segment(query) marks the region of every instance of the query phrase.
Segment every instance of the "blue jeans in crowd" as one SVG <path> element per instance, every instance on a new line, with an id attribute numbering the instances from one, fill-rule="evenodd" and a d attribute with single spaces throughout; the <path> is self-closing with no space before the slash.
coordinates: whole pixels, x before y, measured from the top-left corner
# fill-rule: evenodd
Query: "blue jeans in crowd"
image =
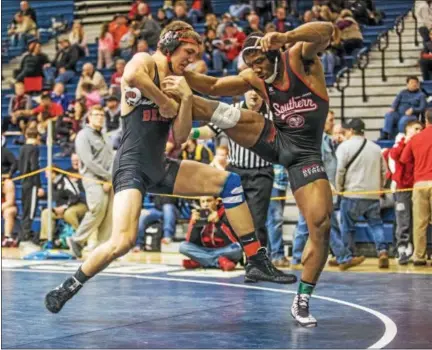
<path id="1" fill-rule="evenodd" d="M 203 267 L 219 267 L 218 261 L 219 257 L 223 256 L 236 263 L 241 260 L 243 252 L 241 245 L 238 243 L 233 243 L 227 246 L 220 248 L 210 248 L 199 246 L 193 243 L 189 242 L 182 242 L 179 248 L 179 252 L 184 255 L 195 261 L 199 262 Z"/>
<path id="2" fill-rule="evenodd" d="M 283 213 L 285 205 L 285 200 L 271 200 L 269 205 L 267 223 L 269 251 L 269 255 L 272 260 L 280 260 L 285 256 L 283 244 Z M 271 196 L 274 197 L 283 197 L 287 194 L 285 190 L 280 190 L 273 188 Z"/>
<path id="3" fill-rule="evenodd" d="M 388 245 L 385 241 L 383 223 L 380 211 L 380 201 L 371 199 L 346 198 L 342 198 L 340 206 L 342 238 L 345 248 L 349 249 L 352 255 L 354 254 L 355 248 L 355 223 L 360 221 L 360 217 L 364 217 L 368 224 L 371 232 L 375 241 L 376 249 L 378 253 L 388 250 Z"/>
<path id="4" fill-rule="evenodd" d="M 398 132 L 401 133 L 405 133 L 405 127 L 408 122 L 413 121 L 418 119 L 415 115 L 407 116 L 403 116 L 397 112 L 389 112 L 385 114 L 385 118 L 384 123 L 383 132 L 385 132 L 393 138 L 394 137 L 395 137 Z"/>
<path id="5" fill-rule="evenodd" d="M 44 69 L 43 73 L 46 81 L 51 84 L 55 81 L 55 83 L 61 83 L 66 84 L 71 80 L 73 79 L 76 73 L 74 71 L 70 70 L 66 70 L 64 74 L 59 74 L 55 79 L 56 71 L 57 71 L 55 67 L 48 67 Z"/>
<path id="6" fill-rule="evenodd" d="M 327 51 L 328 52 L 323 53 L 321 57 L 321 61 L 324 69 L 324 73 L 327 74 L 333 74 L 335 70 L 336 65 L 340 64 L 340 58 L 331 52 Z"/>
<path id="7" fill-rule="evenodd" d="M 223 69 L 226 64 L 230 63 L 229 59 L 227 58 L 226 53 L 218 49 L 214 49 L 212 53 L 213 63 L 213 69 L 215 70 L 222 71 Z M 233 69 L 237 69 L 238 56 L 232 62 L 232 67 Z"/>
<path id="8" fill-rule="evenodd" d="M 344 246 L 337 216 L 335 211 L 333 211 L 331 218 L 330 243 L 330 247 L 336 257 L 336 261 L 340 264 L 345 263 L 352 259 L 352 255 L 350 251 Z M 292 264 L 300 264 L 301 262 L 302 254 L 308 238 L 309 237 L 309 233 L 305 218 L 300 212 L 298 222 L 294 235 Z"/>
<path id="9" fill-rule="evenodd" d="M 145 229 L 151 224 L 158 221 L 163 221 L 163 238 L 173 238 L 175 233 L 176 227 L 176 219 L 179 213 L 178 210 L 174 204 L 164 204 L 161 211 L 157 209 L 153 208 L 147 211 L 141 213 L 139 220 L 138 233 L 136 244 L 138 247 L 144 244 Z"/>

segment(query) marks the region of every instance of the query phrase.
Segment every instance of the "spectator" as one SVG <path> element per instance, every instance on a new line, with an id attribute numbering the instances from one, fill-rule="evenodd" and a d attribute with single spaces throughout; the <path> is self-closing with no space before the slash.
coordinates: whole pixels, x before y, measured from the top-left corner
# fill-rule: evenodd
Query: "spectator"
<path id="1" fill-rule="evenodd" d="M 52 239 L 54 238 L 55 224 L 57 219 L 62 219 L 75 230 L 77 230 L 81 221 L 88 209 L 81 195 L 85 191 L 81 181 L 74 182 L 66 175 L 58 173 L 54 170 L 46 171 L 46 177 L 51 176 L 53 189 L 53 204 L 51 220 Z M 39 240 L 45 240 L 49 239 L 48 234 L 49 220 L 48 216 L 49 212 L 48 207 L 42 211 L 41 218 L 41 230 Z"/>
<path id="2" fill-rule="evenodd" d="M 432 200 L 432 155 L 431 151 L 432 147 L 432 109 L 426 110 L 426 128 L 418 134 L 412 137 L 411 141 L 406 145 L 400 158 L 400 162 L 406 165 L 414 163 L 414 190 L 412 199 L 413 201 L 413 229 L 414 251 L 413 258 L 415 266 L 425 266 L 427 255 L 427 231 L 429 223 L 432 217 L 432 210 L 431 206 Z"/>
<path id="3" fill-rule="evenodd" d="M 77 257 L 81 257 L 84 244 L 88 241 L 91 235 L 94 241 L 91 247 L 89 241 L 89 249 L 94 249 L 96 244 L 107 238 L 107 234 L 111 228 L 111 217 L 112 193 L 110 182 L 112 177 L 111 170 L 113 162 L 113 155 L 112 148 L 106 136 L 102 131 L 105 121 L 103 108 L 100 106 L 93 106 L 89 113 L 89 122 L 84 129 L 79 132 L 75 141 L 76 151 L 80 160 L 80 174 L 84 177 L 83 182 L 86 195 L 87 206 L 89 208 L 76 232 L 75 236 L 69 237 L 67 241 L 73 255 Z M 103 184 L 91 180 L 105 181 Z"/>
<path id="4" fill-rule="evenodd" d="M 37 28 L 36 23 L 32 20 L 30 16 L 25 16 L 20 13 L 17 13 L 14 18 L 14 23 L 7 32 L 10 37 L 10 42 L 11 46 L 25 46 L 28 41 L 32 38 L 37 37 Z"/>
<path id="5" fill-rule="evenodd" d="M 353 192 L 380 191 L 384 186 L 386 170 L 380 147 L 373 142 L 367 140 L 364 136 L 365 124 L 360 118 L 353 118 L 347 125 L 347 140 L 340 145 L 336 152 L 337 159 L 336 188 L 338 192 L 350 192 L 342 197 L 340 207 L 342 238 L 345 248 L 349 250 L 351 256 L 354 256 L 354 251 L 355 243 L 354 239 L 355 231 L 355 223 L 359 221 L 360 217 L 364 217 L 366 220 L 375 240 L 376 248 L 379 257 L 378 268 L 389 268 L 388 249 L 388 243 L 385 241 L 383 223 L 380 214 L 380 194 L 365 194 L 361 193 L 357 194 Z"/>
<path id="6" fill-rule="evenodd" d="M 100 72 L 96 71 L 92 63 L 88 62 L 83 65 L 82 74 L 78 83 L 76 91 L 76 98 L 79 99 L 83 96 L 83 84 L 87 82 L 87 83 L 91 83 L 101 96 L 107 95 L 108 89 L 105 80 L 103 76 Z"/>
<path id="7" fill-rule="evenodd" d="M 24 16 L 29 16 L 37 25 L 37 18 L 36 11 L 32 8 L 30 6 L 28 1 L 21 1 L 20 4 L 20 11 L 19 13 Z"/>
<path id="8" fill-rule="evenodd" d="M 135 18 L 138 12 L 138 6 L 141 4 L 145 3 L 144 0 L 135 0 L 132 5 L 128 15 L 128 18 L 131 20 L 135 20 Z"/>
<path id="9" fill-rule="evenodd" d="M 151 16 L 151 12 L 149 7 L 147 3 L 143 2 L 142 2 L 138 4 L 137 11 L 133 19 L 132 17 L 133 22 L 134 21 L 141 22 L 143 19 L 149 17 L 147 16 Z"/>
<path id="10" fill-rule="evenodd" d="M 273 19 L 273 22 L 276 26 L 276 30 L 280 33 L 285 33 L 290 30 L 294 29 L 294 24 L 286 20 L 286 11 L 284 7 L 278 7 L 276 11 L 276 17 L 274 21 Z"/>
<path id="11" fill-rule="evenodd" d="M 169 22 L 169 20 L 166 15 L 166 12 L 163 8 L 159 8 L 157 13 L 156 20 L 156 21 L 159 25 L 162 30 Z"/>
<path id="12" fill-rule="evenodd" d="M 219 25 L 218 19 L 214 13 L 210 13 L 205 16 L 205 27 L 207 32 L 209 29 L 213 29 L 216 33 L 216 31 Z"/>
<path id="13" fill-rule="evenodd" d="M 120 42 L 122 38 L 128 31 L 127 19 L 126 16 L 120 15 L 116 15 L 113 20 L 110 24 L 109 27 L 109 31 L 112 36 L 114 40 L 114 50 L 118 50 Z"/>
<path id="14" fill-rule="evenodd" d="M 194 210 L 190 221 L 186 241 L 181 243 L 178 251 L 191 259 L 183 260 L 183 266 L 187 269 L 191 269 L 201 267 L 214 267 L 222 269 L 224 271 L 230 271 L 234 270 L 236 265 L 242 258 L 242 250 L 225 216 L 225 212 L 223 206 L 218 207 L 216 198 L 212 197 L 200 197 L 200 211 Z"/>
<path id="15" fill-rule="evenodd" d="M 45 122 L 49 119 L 54 119 L 59 116 L 63 114 L 63 109 L 61 105 L 52 101 L 51 94 L 47 93 L 43 93 L 40 98 L 40 104 L 36 108 L 29 110 L 18 111 L 17 113 L 19 116 L 23 116 L 27 117 L 36 116 L 39 123 Z"/>
<path id="16" fill-rule="evenodd" d="M 1 208 L 2 218 L 4 221 L 4 230 L 2 242 L 2 247 L 17 247 L 18 243 L 17 240 L 13 239 L 13 232 L 15 224 L 15 221 L 18 211 L 15 200 L 15 186 L 13 181 L 9 180 L 4 180 L 1 190 L 1 195 L 2 203 Z M 3 167 L 3 160 L 2 162 L 2 169 Z M 3 168 L 2 173 L 3 175 Z"/>
<path id="17" fill-rule="evenodd" d="M 327 48 L 322 54 L 321 59 L 325 74 L 333 74 L 336 66 L 340 66 L 342 62 L 342 59 L 345 54 L 344 48 L 341 41 L 341 37 L 340 30 L 335 26 L 333 31 L 332 38 L 330 44 Z"/>
<path id="18" fill-rule="evenodd" d="M 56 143 L 60 145 L 62 150 L 60 154 L 55 154 L 54 157 L 66 157 L 70 156 L 73 151 L 74 147 L 74 143 L 78 127 L 76 126 L 76 122 L 74 119 L 74 112 L 71 110 L 67 110 L 66 112 L 57 118 L 55 128 L 55 139 Z"/>
<path id="19" fill-rule="evenodd" d="M 44 77 L 44 68 L 49 62 L 48 56 L 41 51 L 41 45 L 38 41 L 33 41 L 28 44 L 28 51 L 22 59 L 21 64 L 19 69 L 14 72 L 16 81 L 21 81 L 23 82 L 26 77 Z"/>
<path id="20" fill-rule="evenodd" d="M 345 142 L 345 129 L 343 128 L 341 124 L 335 124 L 333 130 L 332 134 L 332 138 L 334 142 L 336 149 L 344 140 Z"/>
<path id="21" fill-rule="evenodd" d="M 283 215 L 286 199 L 280 199 L 278 200 L 271 200 L 269 205 L 266 224 L 268 232 L 269 253 L 274 265 L 280 267 L 286 267 L 290 266 L 290 261 L 285 255 L 283 243 L 283 227 L 284 219 Z M 274 173 L 274 179 L 271 197 L 285 197 L 289 183 L 287 170 L 281 165 L 273 165 Z"/>
<path id="22" fill-rule="evenodd" d="M 227 23 L 225 26 L 225 33 L 221 41 L 217 47 L 219 47 L 213 51 L 213 59 L 214 69 L 220 71 L 224 68 L 224 64 L 230 64 L 234 67 L 237 67 L 237 60 L 246 36 L 243 32 L 239 31 L 237 27 L 232 23 Z"/>
<path id="23" fill-rule="evenodd" d="M 119 99 L 115 96 L 111 96 L 107 98 L 106 107 L 104 108 L 105 114 L 105 126 L 106 130 L 108 133 L 112 131 L 118 130 L 120 127 L 120 120 L 121 116 L 120 103 Z"/>
<path id="24" fill-rule="evenodd" d="M 176 220 L 180 213 L 178 207 L 178 199 L 173 197 L 153 196 L 154 208 L 147 210 L 143 210 L 139 219 L 139 226 L 136 244 L 134 251 L 142 250 L 144 246 L 145 231 L 149 225 L 159 221 L 162 221 L 163 231 L 163 237 L 161 242 L 166 245 L 168 245 L 172 242 L 176 229 Z"/>
<path id="25" fill-rule="evenodd" d="M 213 10 L 211 0 L 192 0 L 191 8 L 190 9 L 187 15 L 187 16 L 192 22 L 194 24 L 198 23 L 205 15 L 209 13 L 213 13 Z"/>
<path id="26" fill-rule="evenodd" d="M 352 12 L 346 9 L 341 12 L 340 17 L 336 20 L 336 25 L 341 32 L 341 38 L 344 49 L 347 55 L 351 55 L 354 50 L 361 49 L 363 46 L 363 36 L 361 32 L 360 28 L 358 24 L 353 17 Z"/>
<path id="27" fill-rule="evenodd" d="M 137 39 L 140 34 L 139 25 L 137 22 L 132 22 L 128 29 L 128 30 L 121 38 L 119 45 L 118 53 L 120 57 L 127 61 L 131 59 L 134 53 L 134 50 L 136 45 Z"/>
<path id="28" fill-rule="evenodd" d="M 114 50 L 114 40 L 112 36 L 109 32 L 109 23 L 104 23 L 101 28 L 101 32 L 98 41 L 98 56 L 97 69 L 101 69 L 106 68 L 110 69 L 114 63 L 112 58 Z"/>
<path id="29" fill-rule="evenodd" d="M 404 149 L 414 135 L 418 134 L 422 129 L 422 124 L 418 121 L 410 121 L 405 128 L 406 132 L 401 138 L 389 151 L 389 164 L 393 164 L 389 167 L 392 172 L 391 178 L 396 184 L 396 190 L 406 190 L 394 193 L 395 199 L 396 229 L 396 243 L 398 254 L 398 261 L 400 265 L 407 265 L 412 252 L 412 191 L 405 191 L 414 187 L 414 163 L 411 162 L 406 164 L 399 162 Z"/>
<path id="30" fill-rule="evenodd" d="M 419 32 L 422 37 L 424 42 L 427 42 L 429 38 L 429 33 L 432 28 L 432 1 L 430 0 L 415 1 L 415 13 L 419 23 Z"/>
<path id="31" fill-rule="evenodd" d="M 99 105 L 102 103 L 102 99 L 100 93 L 96 90 L 94 85 L 90 82 L 84 82 L 82 85 L 82 96 L 85 100 L 85 105 L 87 110 L 89 110 L 92 106 Z"/>
<path id="32" fill-rule="evenodd" d="M 64 92 L 65 91 L 65 87 L 63 83 L 60 82 L 55 84 L 52 92 L 51 93 L 51 99 L 53 103 L 56 103 L 62 106 L 63 111 L 67 111 L 69 107 L 70 101 L 68 97 Z"/>
<path id="33" fill-rule="evenodd" d="M 406 123 L 412 120 L 417 120 L 418 116 L 426 109 L 426 99 L 424 94 L 420 89 L 419 79 L 415 76 L 410 76 L 406 78 L 407 89 L 401 91 L 396 97 L 389 112 L 385 114 L 384 126 L 381 139 L 393 139 L 397 130 L 403 134 Z"/>
<path id="34" fill-rule="evenodd" d="M 379 11 L 377 11 L 374 5 L 373 0 L 357 0 L 351 4 L 350 9 L 353 13 L 354 17 L 360 24 L 365 25 L 380 25 L 382 22 L 382 13 Z"/>
<path id="35" fill-rule="evenodd" d="M 340 270 L 345 270 L 363 263 L 365 259 L 363 256 L 357 257 L 353 257 L 352 253 L 344 245 L 338 220 L 334 210 L 331 217 L 330 246 L 331 251 L 335 254 L 335 258 L 329 261 L 329 266 L 339 266 Z M 334 127 L 334 122 L 335 116 L 333 111 L 329 111 L 326 120 L 321 148 L 322 159 L 331 187 L 335 187 L 337 166 L 336 149 L 331 134 Z M 304 217 L 300 211 L 298 222 L 295 233 L 295 238 L 293 242 L 293 256 L 292 260 L 293 264 L 300 264 L 305 246 L 309 235 L 309 231 Z"/>
<path id="36" fill-rule="evenodd" d="M 38 237 L 31 234 L 32 224 L 37 207 L 38 197 L 42 197 L 44 195 L 44 191 L 41 186 L 40 175 L 36 174 L 25 178 L 21 180 L 22 188 L 22 203 L 23 211 L 21 223 L 21 231 L 18 240 L 21 243 L 26 242 L 26 245 L 33 246 L 38 243 Z M 27 128 L 25 135 L 26 140 L 26 144 L 21 147 L 18 164 L 18 168 L 21 174 L 27 174 L 39 170 L 39 150 L 37 137 L 39 132 L 34 128 Z"/>
<path id="37" fill-rule="evenodd" d="M 213 42 L 216 38 L 216 33 L 214 29 L 210 28 L 208 28 L 205 33 L 205 37 L 203 42 L 204 48 L 204 52 L 203 56 L 206 60 L 207 64 L 213 66 L 212 61 L 213 51 L 215 48 L 213 44 Z"/>
<path id="38" fill-rule="evenodd" d="M 147 42 L 145 39 L 139 39 L 137 43 L 136 52 L 137 53 L 150 53 L 151 51 Z"/>
<path id="39" fill-rule="evenodd" d="M 176 1 L 175 5 L 174 6 L 174 16 L 171 20 L 171 21 L 180 20 L 178 21 L 183 21 L 187 23 L 192 25 L 192 21 L 187 17 L 187 6 L 186 1 Z"/>
<path id="40" fill-rule="evenodd" d="M 233 18 L 229 13 L 225 13 L 222 17 L 222 22 L 220 22 L 217 26 L 216 30 L 216 34 L 217 38 L 222 38 L 224 34 L 225 28 L 228 23 L 232 24 L 234 20 Z"/>
<path id="41" fill-rule="evenodd" d="M 59 44 L 60 50 L 58 50 L 56 55 L 50 66 L 45 68 L 45 77 L 49 83 L 53 82 L 55 80 L 55 82 L 61 82 L 64 84 L 66 84 L 74 78 L 76 73 L 76 65 L 78 61 L 81 56 L 81 49 L 76 45 L 71 45 L 68 39 L 60 39 Z M 55 76 L 57 76 L 56 80 Z"/>
<path id="42" fill-rule="evenodd" d="M 262 26 L 260 25 L 260 21 L 259 17 L 255 14 L 251 14 L 247 17 L 248 23 L 248 24 L 243 30 L 246 36 L 254 32 L 261 32 L 262 30 Z"/>
<path id="43" fill-rule="evenodd" d="M 184 146 L 184 149 L 182 153 L 182 159 L 187 160 L 194 160 L 206 164 L 210 164 L 213 159 L 213 154 L 211 150 L 202 144 L 197 144 L 197 141 L 192 139 L 188 139 Z"/>
<path id="44" fill-rule="evenodd" d="M 316 21 L 316 20 L 311 10 L 307 10 L 303 15 L 303 23 L 309 23 L 311 22 Z"/>
<path id="45" fill-rule="evenodd" d="M 423 80 L 432 80 L 432 28 L 429 32 L 429 36 L 427 41 L 424 42 L 424 48 L 421 53 L 421 57 L 419 62 L 420 66 L 422 72 Z"/>
<path id="46" fill-rule="evenodd" d="M 84 30 L 84 28 L 81 22 L 79 21 L 74 21 L 71 33 L 69 35 L 69 41 L 71 45 L 75 45 L 76 44 L 81 50 L 81 56 L 89 56 L 89 50 L 87 44 L 87 36 Z"/>
<path id="47" fill-rule="evenodd" d="M 213 161 L 209 164 L 212 166 L 220 170 L 225 170 L 229 164 L 228 156 L 229 150 L 227 146 L 218 146 L 215 151 L 215 155 Z"/>
<path id="48" fill-rule="evenodd" d="M 115 63 L 115 71 L 112 75 L 110 81 L 110 89 L 109 93 L 110 95 L 114 95 L 120 98 L 121 92 L 120 88 L 121 86 L 121 81 L 126 63 L 127 62 L 123 59 L 117 59 Z"/>
<path id="49" fill-rule="evenodd" d="M 139 38 L 147 41 L 148 45 L 152 50 L 156 50 L 160 35 L 161 31 L 161 28 L 157 22 L 153 19 L 152 19 L 151 15 L 144 16 L 140 23 L 140 33 Z"/>
<path id="50" fill-rule="evenodd" d="M 16 82 L 14 88 L 15 86 L 15 95 L 12 96 L 9 101 L 8 112 L 8 116 L 9 118 L 2 130 L 5 131 L 8 129 L 9 122 L 17 128 L 19 124 L 19 120 L 25 118 L 20 115 L 19 111 L 27 110 L 31 109 L 32 105 L 32 101 L 30 96 L 25 93 L 25 88 L 23 82 Z"/>

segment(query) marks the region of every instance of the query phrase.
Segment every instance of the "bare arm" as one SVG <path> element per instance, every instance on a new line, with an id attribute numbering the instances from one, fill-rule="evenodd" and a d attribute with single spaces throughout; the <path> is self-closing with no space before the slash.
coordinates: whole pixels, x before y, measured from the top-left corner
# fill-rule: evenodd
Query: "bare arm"
<path id="1" fill-rule="evenodd" d="M 136 54 L 128 64 L 126 65 L 122 79 L 122 82 L 126 83 L 130 87 L 136 87 L 149 99 L 159 106 L 167 105 L 171 100 L 154 84 L 150 73 L 155 64 L 153 58 L 147 54 Z"/>
<path id="2" fill-rule="evenodd" d="M 193 139 L 194 132 L 196 131 L 199 135 L 197 139 L 202 140 L 207 140 L 212 138 L 215 137 L 216 133 L 207 125 L 201 127 L 192 129 L 190 135 Z"/>
<path id="3" fill-rule="evenodd" d="M 308 59 L 314 58 L 317 53 L 324 50 L 329 44 L 333 31 L 333 24 L 326 22 L 315 22 L 305 24 L 293 30 L 283 34 L 274 32 L 275 33 L 268 33 L 261 39 L 260 44 L 263 50 L 263 51 L 274 50 L 281 48 L 287 44 L 294 44 L 299 42 L 303 42 L 302 57 Z"/>
<path id="4" fill-rule="evenodd" d="M 234 96 L 241 95 L 248 91 L 252 88 L 245 75 L 243 72 L 236 76 L 230 76 L 219 78 L 209 76 L 197 73 L 190 71 L 186 71 L 184 76 L 188 83 L 191 88 L 203 94 L 215 96 Z"/>
<path id="5" fill-rule="evenodd" d="M 176 144 L 182 144 L 187 141 L 192 127 L 192 110 L 193 100 L 192 95 L 181 100 L 178 116 L 175 119 L 172 126 L 173 136 Z"/>

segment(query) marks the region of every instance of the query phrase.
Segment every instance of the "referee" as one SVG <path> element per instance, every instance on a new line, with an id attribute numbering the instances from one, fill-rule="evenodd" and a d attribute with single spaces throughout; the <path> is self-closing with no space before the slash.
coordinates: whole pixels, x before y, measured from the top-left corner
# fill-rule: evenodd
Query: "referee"
<path id="1" fill-rule="evenodd" d="M 267 247 L 267 235 L 266 223 L 267 215 L 272 189 L 274 176 L 272 163 L 266 161 L 251 151 L 241 146 L 229 139 L 229 164 L 227 170 L 236 173 L 240 176 L 246 199 L 251 212 L 261 245 Z M 251 90 L 245 93 L 245 101 L 234 104 L 234 106 L 255 111 L 267 118 L 272 119 L 271 113 L 268 107 L 261 97 L 253 90 Z M 224 131 L 211 123 L 207 125 L 199 128 L 195 128 L 191 130 L 191 138 L 206 140 L 219 135 Z"/>

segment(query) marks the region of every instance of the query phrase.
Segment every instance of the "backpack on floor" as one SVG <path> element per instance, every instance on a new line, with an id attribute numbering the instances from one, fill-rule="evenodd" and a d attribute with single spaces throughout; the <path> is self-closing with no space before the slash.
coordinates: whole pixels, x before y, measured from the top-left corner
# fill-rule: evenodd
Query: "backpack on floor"
<path id="1" fill-rule="evenodd" d="M 144 239 L 144 250 L 147 251 L 156 252 L 160 252 L 161 250 L 162 228 L 162 223 L 160 222 L 155 222 L 147 227 L 145 230 Z"/>

